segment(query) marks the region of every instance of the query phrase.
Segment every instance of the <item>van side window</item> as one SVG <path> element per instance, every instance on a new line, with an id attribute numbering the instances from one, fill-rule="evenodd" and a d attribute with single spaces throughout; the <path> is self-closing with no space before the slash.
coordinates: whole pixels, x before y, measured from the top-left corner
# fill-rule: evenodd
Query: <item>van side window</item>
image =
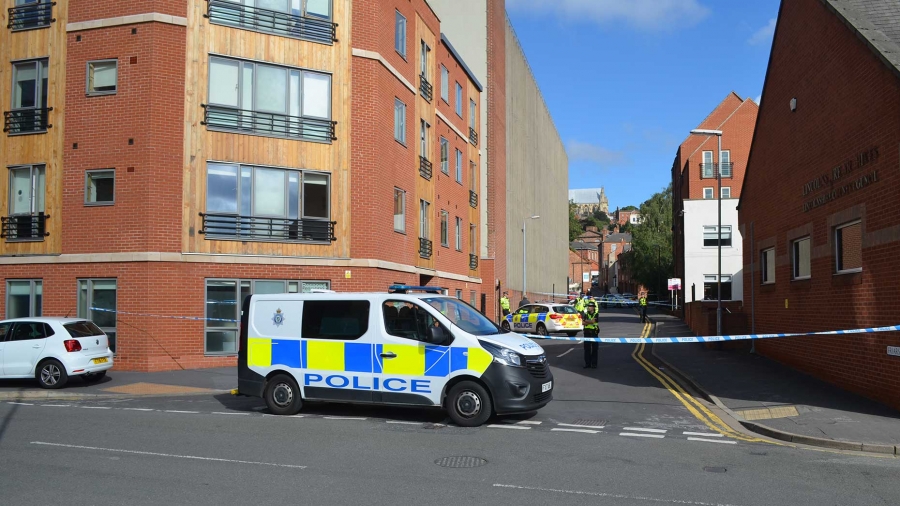
<path id="1" fill-rule="evenodd" d="M 368 330 L 370 303 L 366 301 L 324 301 L 306 300 L 303 306 L 302 329 L 301 327 L 302 337 L 308 339 L 356 340 L 363 336 Z"/>
<path id="2" fill-rule="evenodd" d="M 405 301 L 397 301 L 387 300 L 383 306 L 384 322 L 386 332 L 392 336 L 425 342 L 428 328 L 432 326 L 441 325 L 439 321 L 426 310 L 416 304 Z"/>

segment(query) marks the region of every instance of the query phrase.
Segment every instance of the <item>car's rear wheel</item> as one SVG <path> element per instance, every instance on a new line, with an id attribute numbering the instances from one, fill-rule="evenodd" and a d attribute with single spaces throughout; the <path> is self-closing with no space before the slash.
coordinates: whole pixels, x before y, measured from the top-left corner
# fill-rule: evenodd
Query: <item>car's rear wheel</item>
<path id="1" fill-rule="evenodd" d="M 299 387 L 294 379 L 290 376 L 286 374 L 277 374 L 268 381 L 264 395 L 265 400 L 269 410 L 274 414 L 281 415 L 293 415 L 298 413 L 302 407 L 302 401 Z"/>
<path id="2" fill-rule="evenodd" d="M 455 424 L 465 427 L 475 427 L 484 424 L 492 414 L 492 403 L 487 391 L 480 385 L 472 381 L 462 381 L 451 388 L 446 401 L 446 407 L 449 416 Z"/>
<path id="3" fill-rule="evenodd" d="M 501 329 L 506 332 L 510 332 L 510 326 L 509 322 L 504 320 L 501 324 Z"/>
<path id="4" fill-rule="evenodd" d="M 61 388 L 68 382 L 68 376 L 64 366 L 58 361 L 54 359 L 50 359 L 39 364 L 36 373 L 36 378 L 41 388 L 50 389 L 56 389 Z"/>
<path id="5" fill-rule="evenodd" d="M 91 373 L 87 373 L 82 375 L 82 379 L 86 382 L 91 383 L 95 383 L 101 381 L 106 375 L 106 371 L 100 371 L 102 372 Z"/>
<path id="6" fill-rule="evenodd" d="M 536 328 L 537 334 L 543 336 L 547 336 L 548 334 L 547 328 L 546 328 L 544 324 L 538 324 Z"/>

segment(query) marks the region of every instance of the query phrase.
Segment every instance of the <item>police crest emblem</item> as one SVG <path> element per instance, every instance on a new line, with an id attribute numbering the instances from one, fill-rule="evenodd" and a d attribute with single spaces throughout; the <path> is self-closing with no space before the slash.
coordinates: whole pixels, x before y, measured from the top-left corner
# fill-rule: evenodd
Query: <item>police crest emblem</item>
<path id="1" fill-rule="evenodd" d="M 273 323 L 276 327 L 280 327 L 284 322 L 285 318 L 283 314 L 281 308 L 277 309 L 272 318 Z"/>

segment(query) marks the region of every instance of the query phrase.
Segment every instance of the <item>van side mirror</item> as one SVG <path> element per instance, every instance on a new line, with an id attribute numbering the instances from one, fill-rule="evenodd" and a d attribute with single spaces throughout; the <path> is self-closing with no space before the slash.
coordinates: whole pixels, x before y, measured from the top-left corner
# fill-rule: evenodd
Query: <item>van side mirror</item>
<path id="1" fill-rule="evenodd" d="M 427 332 L 426 341 L 431 344 L 439 345 L 445 342 L 447 338 L 447 336 L 443 328 L 438 326 L 430 326 Z"/>

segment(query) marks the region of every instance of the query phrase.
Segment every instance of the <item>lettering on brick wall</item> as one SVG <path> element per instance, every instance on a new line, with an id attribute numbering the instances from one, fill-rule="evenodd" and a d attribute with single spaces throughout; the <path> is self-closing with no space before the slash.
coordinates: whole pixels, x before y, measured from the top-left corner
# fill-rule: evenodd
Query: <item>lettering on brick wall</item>
<path id="1" fill-rule="evenodd" d="M 813 198 L 803 203 L 803 212 L 807 212 L 837 199 L 864 188 L 878 181 L 878 170 L 876 169 L 861 174 L 861 169 L 877 162 L 880 156 L 879 147 L 875 146 L 859 153 L 854 157 L 846 160 L 835 166 L 829 171 L 804 184 L 802 190 L 802 195 L 806 197 L 824 190 Z"/>

